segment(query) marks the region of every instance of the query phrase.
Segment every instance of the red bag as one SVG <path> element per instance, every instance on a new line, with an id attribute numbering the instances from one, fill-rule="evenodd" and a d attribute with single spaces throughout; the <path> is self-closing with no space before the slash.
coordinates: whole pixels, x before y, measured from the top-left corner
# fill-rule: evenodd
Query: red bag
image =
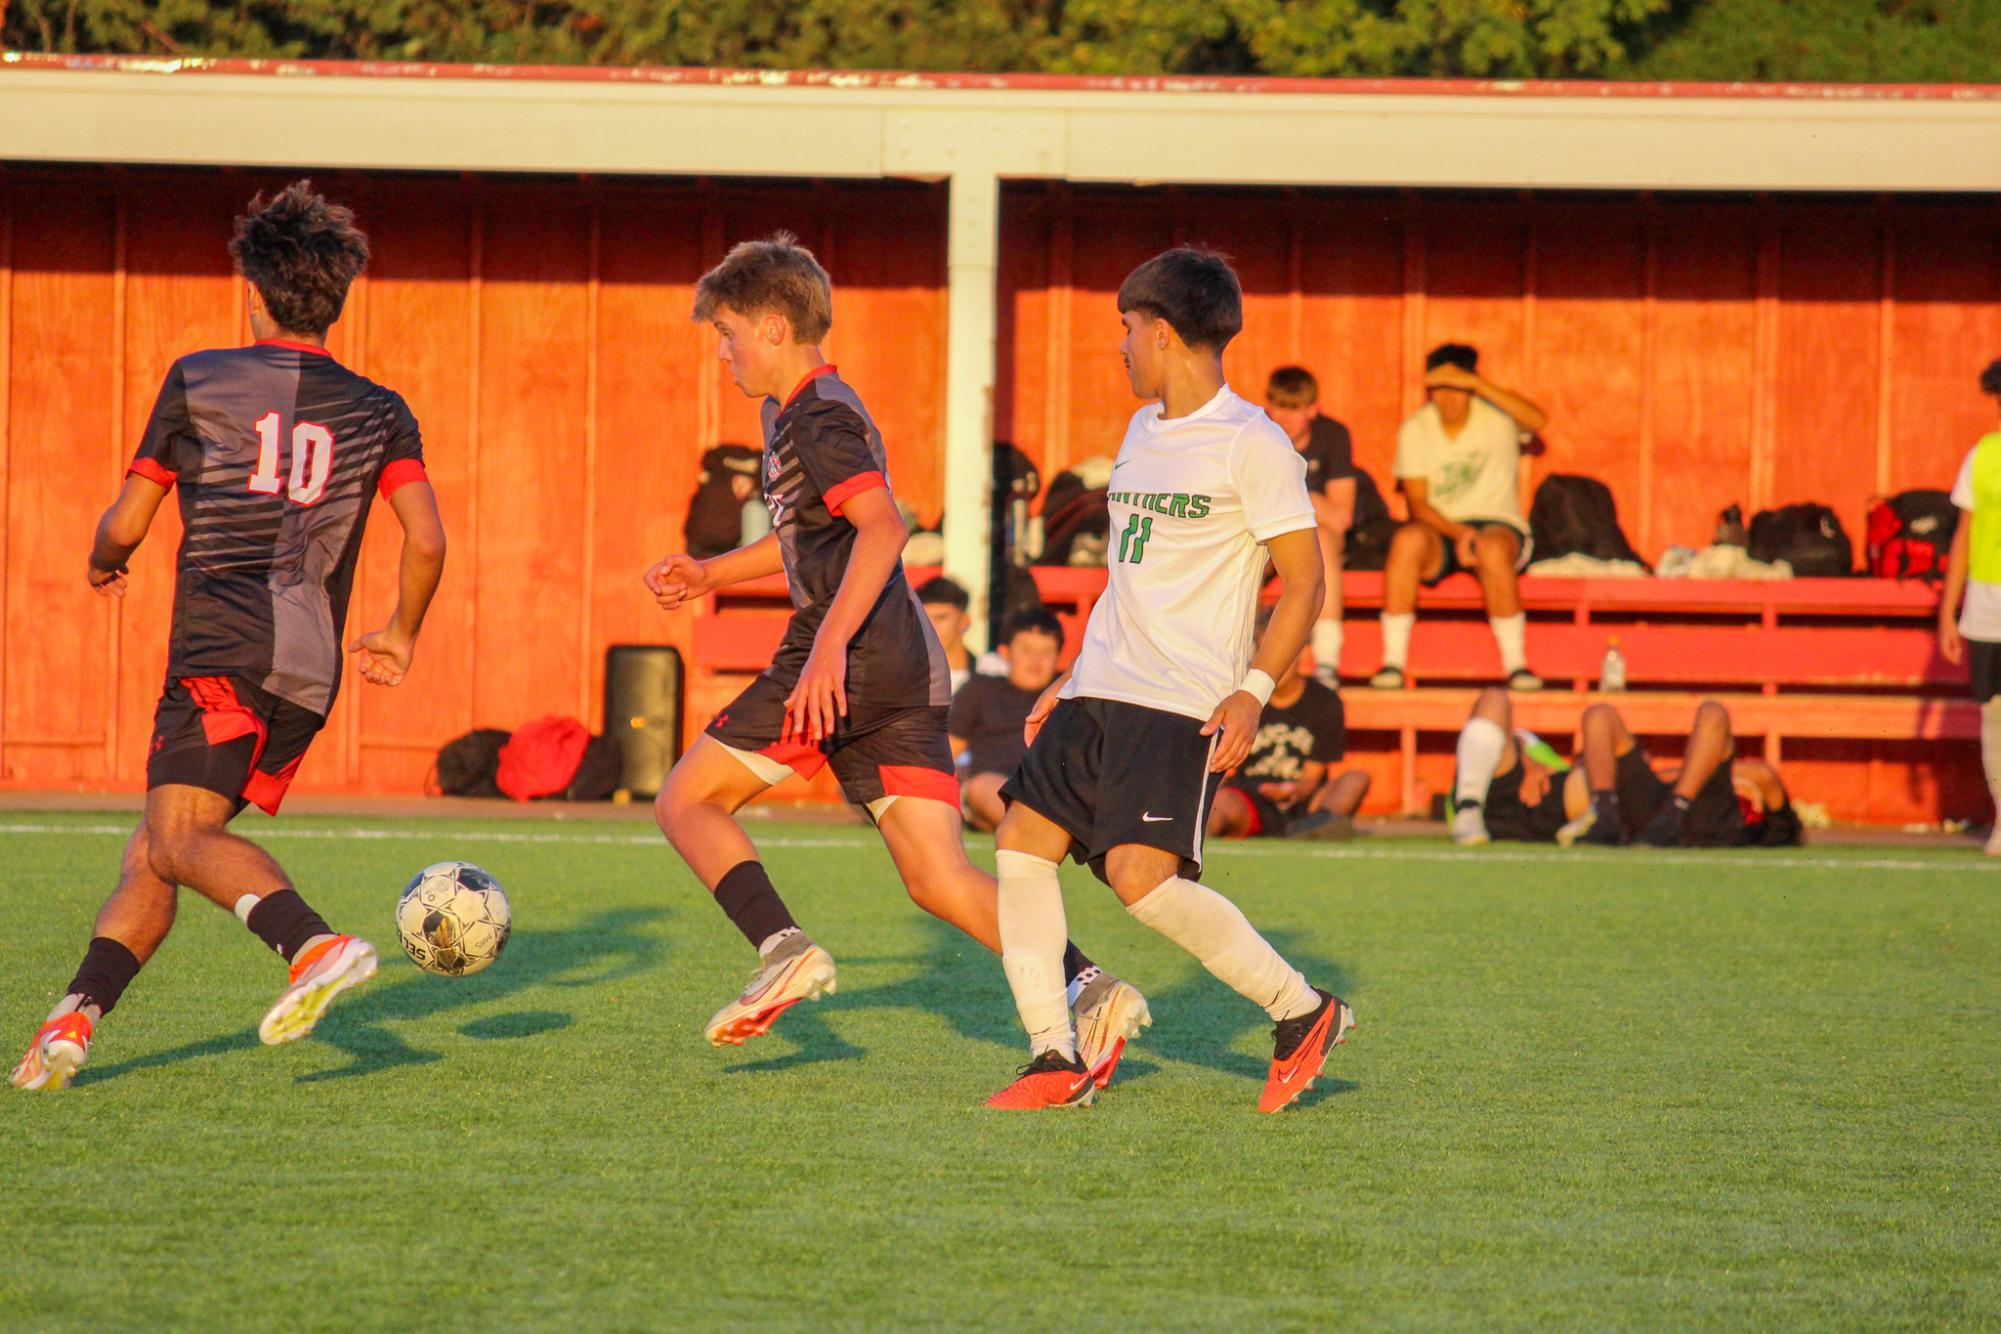
<path id="1" fill-rule="evenodd" d="M 576 719 L 553 715 L 536 720 L 515 731 L 500 751 L 496 784 L 505 795 L 520 802 L 562 793 L 570 784 L 578 770 L 591 735 L 585 725 Z"/>

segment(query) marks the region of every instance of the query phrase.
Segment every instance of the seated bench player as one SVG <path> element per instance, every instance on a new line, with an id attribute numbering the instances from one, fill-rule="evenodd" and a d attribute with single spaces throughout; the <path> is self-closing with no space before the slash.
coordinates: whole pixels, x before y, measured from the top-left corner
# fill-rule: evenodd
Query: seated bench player
<path id="1" fill-rule="evenodd" d="M 1591 704 L 1581 719 L 1581 764 L 1569 764 L 1535 734 L 1513 729 L 1509 693 L 1496 687 L 1483 692 L 1459 737 L 1452 836 L 1460 845 L 1480 845 L 1492 839 L 1573 844 L 1709 847 L 1788 846 L 1801 842 L 1802 826 L 1776 769 L 1761 761 L 1736 759 L 1728 711 L 1719 703 L 1707 700 L 1698 707 L 1680 768 L 1669 776 L 1658 774 L 1614 707 L 1606 703 Z"/>
<path id="2" fill-rule="evenodd" d="M 1262 713 L 1249 756 L 1221 785 L 1210 808 L 1206 832 L 1213 837 L 1280 837 L 1306 839 L 1340 839 L 1353 835 L 1353 817 L 1369 789 L 1369 775 L 1358 770 L 1345 771 L 1329 781 L 1330 768 L 1345 752 L 1345 716 L 1339 693 L 1314 678 L 1312 654 L 1303 652 L 1298 662 L 1281 674 Z M 1261 638 L 1270 617 L 1268 608 L 1258 615 L 1257 632 Z"/>
<path id="3" fill-rule="evenodd" d="M 1064 638 L 1057 616 L 1041 608 L 1017 612 L 1005 622 L 999 652 L 1008 667 L 1006 676 L 972 675 L 953 695 L 948 721 L 948 733 L 955 758 L 964 757 L 961 785 L 962 806 L 969 824 L 985 833 L 995 830 L 1006 812 L 999 791 L 1026 752 L 1025 726 L 1029 711 L 1059 671 Z"/>

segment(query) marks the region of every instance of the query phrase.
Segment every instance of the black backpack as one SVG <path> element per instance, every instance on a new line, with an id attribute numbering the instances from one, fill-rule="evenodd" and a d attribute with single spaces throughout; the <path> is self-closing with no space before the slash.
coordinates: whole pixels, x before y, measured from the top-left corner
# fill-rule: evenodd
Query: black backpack
<path id="1" fill-rule="evenodd" d="M 762 491 L 758 476 L 762 452 L 741 444 L 723 444 L 707 450 L 702 456 L 697 488 L 690 499 L 684 534 L 687 553 L 699 559 L 707 559 L 738 548 L 742 543 L 742 512 L 745 504 Z M 752 484 L 750 493 L 742 499 L 735 493 L 735 480 L 746 477 Z"/>
<path id="2" fill-rule="evenodd" d="M 623 776 L 623 753 L 619 742 L 611 736 L 592 735 L 587 743 L 577 770 L 561 797 L 569 801 L 601 801 L 611 798 L 619 786 Z"/>
<path id="3" fill-rule="evenodd" d="M 435 764 L 437 788 L 442 795 L 493 797 L 502 796 L 496 781 L 500 751 L 512 735 L 505 729 L 485 728 L 472 731 L 445 744 L 438 753 Z"/>
<path id="4" fill-rule="evenodd" d="M 1834 511 L 1821 504 L 1803 503 L 1760 512 L 1753 516 L 1749 528 L 1749 555 L 1765 563 L 1787 561 L 1796 577 L 1841 577 L 1854 573 L 1854 546 Z"/>
<path id="5" fill-rule="evenodd" d="M 1529 517 L 1536 561 L 1577 554 L 1607 561 L 1627 561 L 1646 566 L 1620 528 L 1613 494 L 1603 482 L 1582 475 L 1554 474 L 1544 479 L 1536 491 Z"/>

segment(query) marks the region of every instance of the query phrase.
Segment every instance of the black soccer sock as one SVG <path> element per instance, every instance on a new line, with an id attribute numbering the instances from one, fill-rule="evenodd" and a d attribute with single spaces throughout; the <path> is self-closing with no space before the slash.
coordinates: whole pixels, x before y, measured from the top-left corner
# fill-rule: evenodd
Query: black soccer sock
<path id="1" fill-rule="evenodd" d="M 1066 941 L 1063 963 L 1066 986 L 1075 982 L 1081 973 L 1096 965 L 1073 943 Z"/>
<path id="2" fill-rule="evenodd" d="M 755 949 L 774 934 L 797 926 L 761 863 L 756 860 L 747 860 L 730 869 L 719 881 L 713 893 L 716 901 Z"/>
<path id="3" fill-rule="evenodd" d="M 293 890 L 288 888 L 261 897 L 244 918 L 247 927 L 289 963 L 308 941 L 317 936 L 333 934 L 331 927 Z"/>
<path id="4" fill-rule="evenodd" d="M 1615 823 L 1619 816 L 1619 804 L 1616 790 L 1608 788 L 1591 792 L 1591 802 L 1594 813 L 1600 820 Z"/>
<path id="5" fill-rule="evenodd" d="M 79 1007 L 96 1005 L 101 1015 L 109 1014 L 142 967 L 141 961 L 124 944 L 111 938 L 99 936 L 92 938 L 67 993 L 79 996 Z"/>

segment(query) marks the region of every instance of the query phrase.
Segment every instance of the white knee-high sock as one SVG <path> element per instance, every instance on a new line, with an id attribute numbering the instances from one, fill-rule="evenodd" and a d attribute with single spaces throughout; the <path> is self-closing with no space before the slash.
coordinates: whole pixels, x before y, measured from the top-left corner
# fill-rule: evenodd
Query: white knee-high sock
<path id="1" fill-rule="evenodd" d="M 1003 850 L 996 853 L 998 880 L 998 918 L 1003 966 L 1034 1055 L 1051 1049 L 1074 1061 L 1076 1046 L 1070 1011 L 1066 1002 L 1063 960 L 1067 931 L 1057 863 L 1025 853 Z"/>
<path id="2" fill-rule="evenodd" d="M 1525 643 L 1526 613 L 1519 612 L 1509 617 L 1490 617 L 1490 625 L 1499 649 L 1503 674 L 1510 674 L 1526 667 Z"/>
<path id="3" fill-rule="evenodd" d="M 1258 933 L 1232 902 L 1201 884 L 1173 876 L 1127 908 L 1133 917 L 1169 938 L 1198 959 L 1217 978 L 1264 1009 L 1276 1021 L 1308 1013 L 1322 1002 L 1302 976 Z"/>
<path id="4" fill-rule="evenodd" d="M 1474 717 L 1465 724 L 1458 738 L 1456 754 L 1457 764 L 1454 796 L 1456 804 L 1483 803 L 1506 746 L 1508 734 L 1499 724 L 1488 718 Z"/>
<path id="5" fill-rule="evenodd" d="M 1410 640 L 1415 618 L 1415 613 L 1393 613 L 1383 612 L 1379 619 L 1383 641 L 1383 667 L 1404 668 L 1407 662 Z"/>
<path id="6" fill-rule="evenodd" d="M 1316 666 L 1338 673 L 1344 640 L 1344 623 L 1340 618 L 1316 620 L 1311 633 L 1311 647 Z"/>
<path id="7" fill-rule="evenodd" d="M 1981 737 L 1983 766 L 1989 789 L 1997 810 L 1997 818 L 2001 818 L 2001 697 L 1983 703 L 1981 710 Z"/>

